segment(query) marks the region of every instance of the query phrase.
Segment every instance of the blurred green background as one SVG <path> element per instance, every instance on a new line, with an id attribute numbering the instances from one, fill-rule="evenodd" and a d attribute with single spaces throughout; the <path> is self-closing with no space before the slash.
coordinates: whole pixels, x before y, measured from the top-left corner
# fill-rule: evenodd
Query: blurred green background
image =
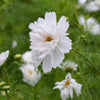
<path id="1" fill-rule="evenodd" d="M 83 54 L 89 58 L 96 66 L 100 71 L 100 35 L 93 35 L 88 32 L 86 34 L 83 30 L 83 27 L 79 25 L 78 18 L 78 16 L 82 14 L 83 15 L 87 18 L 92 16 L 93 17 L 100 23 L 100 12 L 98 11 L 89 13 L 79 7 L 77 0 L 0 0 L 0 52 L 2 52 L 6 50 L 10 50 L 10 54 L 9 57 L 6 62 L 3 66 L 5 69 L 9 68 L 5 74 L 1 69 L 3 68 L 0 68 L 0 80 L 6 81 L 6 84 L 9 85 L 8 79 L 7 78 L 7 73 L 10 79 L 10 86 L 11 86 L 9 95 L 11 99 L 12 100 L 61 100 L 59 90 L 53 90 L 54 85 L 56 81 L 62 81 L 65 77 L 65 75 L 69 72 L 65 72 L 60 69 L 61 68 L 53 69 L 51 73 L 45 74 L 43 74 L 42 78 L 37 84 L 35 88 L 31 86 L 30 86 L 22 81 L 22 74 L 18 69 L 20 66 L 19 60 L 14 59 L 15 54 L 22 54 L 26 51 L 29 50 L 30 43 L 29 38 L 29 30 L 28 26 L 30 22 L 34 22 L 35 21 L 40 17 L 44 18 L 45 12 L 49 12 L 52 11 L 56 12 L 57 16 L 57 20 L 58 19 L 63 15 L 67 17 L 70 24 L 69 30 L 68 31 L 70 39 L 72 39 L 73 44 L 73 48 L 77 49 L 78 50 Z M 74 51 L 70 51 L 70 53 L 65 55 L 65 59 L 71 60 L 75 62 L 79 65 L 79 67 L 77 72 L 71 72 L 73 77 L 74 78 L 75 78 L 77 82 L 81 83 L 83 85 L 82 89 L 82 93 L 80 97 L 77 97 L 75 93 L 74 94 L 74 99 L 72 100 L 100 100 L 100 72 L 99 72 L 89 63 L 81 56 L 75 52 Z M 15 39 L 18 43 L 17 47 L 13 48 L 10 47 L 12 47 L 12 43 Z M 0 95 L 0 100 L 6 100 L 6 96 L 4 96 Z M 34 98 L 34 93 L 38 94 L 37 95 L 36 98 Z M 71 100 L 70 97 L 69 100 Z"/>

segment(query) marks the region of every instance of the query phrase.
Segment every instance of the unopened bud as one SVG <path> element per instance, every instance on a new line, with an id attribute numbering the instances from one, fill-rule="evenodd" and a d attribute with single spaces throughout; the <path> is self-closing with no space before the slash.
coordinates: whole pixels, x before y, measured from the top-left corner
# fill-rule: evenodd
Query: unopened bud
<path id="1" fill-rule="evenodd" d="M 22 55 L 21 54 L 17 54 L 13 57 L 16 58 L 21 58 Z"/>

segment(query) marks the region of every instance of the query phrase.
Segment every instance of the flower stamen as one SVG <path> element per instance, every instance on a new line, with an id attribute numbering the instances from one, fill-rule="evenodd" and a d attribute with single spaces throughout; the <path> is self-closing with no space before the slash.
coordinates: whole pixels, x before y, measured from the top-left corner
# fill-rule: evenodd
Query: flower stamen
<path id="1" fill-rule="evenodd" d="M 31 76 L 33 74 L 31 70 L 28 70 L 28 72 Z"/>
<path id="2" fill-rule="evenodd" d="M 65 86 L 68 86 L 70 84 L 70 80 L 68 80 L 65 82 Z"/>
<path id="3" fill-rule="evenodd" d="M 50 37 L 52 36 L 48 36 L 47 38 L 46 36 L 46 42 L 49 42 L 53 40 L 54 39 Z"/>

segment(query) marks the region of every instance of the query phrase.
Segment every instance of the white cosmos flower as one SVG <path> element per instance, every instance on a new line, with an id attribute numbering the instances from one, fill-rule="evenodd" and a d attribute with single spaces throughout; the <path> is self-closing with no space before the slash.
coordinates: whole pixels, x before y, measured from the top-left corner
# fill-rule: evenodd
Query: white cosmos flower
<path id="1" fill-rule="evenodd" d="M 73 89 L 76 93 L 78 97 L 81 93 L 81 91 L 82 85 L 76 82 L 75 79 L 71 78 L 71 74 L 69 72 L 67 76 L 66 74 L 65 80 L 64 80 L 61 82 L 56 82 L 55 84 L 56 86 L 52 89 L 57 89 L 57 87 L 60 91 L 61 92 L 60 95 L 62 99 L 63 100 L 67 100 L 65 99 L 69 98 L 70 95 L 71 99 L 73 98 Z"/>
<path id="2" fill-rule="evenodd" d="M 99 11 L 100 9 L 100 8 L 97 3 L 96 1 L 92 1 L 88 3 L 83 7 L 89 12 L 94 11 Z"/>
<path id="3" fill-rule="evenodd" d="M 92 17 L 91 17 L 86 20 L 85 19 L 83 16 L 79 16 L 79 21 L 80 25 L 83 25 L 84 29 L 84 31 L 88 31 L 93 34 L 96 35 L 96 34 L 100 34 L 100 24 Z"/>
<path id="4" fill-rule="evenodd" d="M 23 61 L 27 63 L 33 64 L 32 55 L 31 51 L 26 51 L 22 56 Z"/>
<path id="5" fill-rule="evenodd" d="M 100 10 L 100 0 L 95 0 L 96 5 L 99 7 Z"/>
<path id="6" fill-rule="evenodd" d="M 62 67 L 60 67 L 64 70 L 70 69 L 76 71 L 78 66 L 78 65 L 73 62 L 69 60 L 65 60 L 62 64 Z"/>
<path id="7" fill-rule="evenodd" d="M 37 71 L 36 72 L 33 64 L 23 64 L 20 68 L 21 72 L 22 70 L 23 76 L 23 81 L 29 84 L 30 85 L 34 86 L 41 78 L 41 73 Z"/>
<path id="8" fill-rule="evenodd" d="M 65 35 L 67 35 L 69 34 L 65 32 L 68 30 L 69 24 L 70 23 L 66 22 L 66 17 L 62 16 L 58 22 L 57 24 L 57 21 L 55 12 L 50 12 L 45 14 L 45 18 L 43 20 L 42 18 L 38 18 L 38 21 L 33 23 L 30 23 L 29 27 L 32 31 L 29 33 L 30 35 L 31 46 L 30 47 L 32 50 L 32 58 L 35 63 L 36 66 L 40 65 L 40 64 L 43 60 L 43 67 L 42 65 L 44 73 L 50 72 L 53 66 L 55 68 L 60 65 L 64 58 L 64 53 L 69 53 L 69 51 L 70 51 L 72 47 L 70 46 L 72 45 L 71 40 Z"/>
<path id="9" fill-rule="evenodd" d="M 99 11 L 100 9 L 100 0 L 96 0 L 89 2 L 86 1 L 88 0 L 78 0 L 79 4 L 87 11 L 89 12 L 94 11 Z"/>
<path id="10" fill-rule="evenodd" d="M 0 56 L 0 66 L 2 66 L 4 62 L 5 62 L 9 55 L 9 50 L 6 51 L 1 53 Z"/>

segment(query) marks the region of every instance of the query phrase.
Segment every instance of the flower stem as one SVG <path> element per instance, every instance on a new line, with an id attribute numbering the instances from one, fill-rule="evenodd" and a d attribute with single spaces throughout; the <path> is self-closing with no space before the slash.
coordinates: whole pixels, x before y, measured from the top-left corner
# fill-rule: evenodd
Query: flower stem
<path id="1" fill-rule="evenodd" d="M 85 56 L 81 53 L 75 49 L 71 49 L 74 51 L 79 54 L 83 57 L 94 67 L 95 67 L 95 69 L 99 72 L 100 72 L 98 68 L 90 61 L 92 60 L 90 60 Z"/>
<path id="2" fill-rule="evenodd" d="M 92 100 L 92 98 L 89 90 L 85 80 L 84 77 L 82 70 L 81 66 L 80 68 L 79 66 L 80 73 L 81 71 L 81 76 L 84 83 L 84 85 L 86 88 L 88 95 L 90 99 L 91 100 Z"/>
<path id="3" fill-rule="evenodd" d="M 38 85 L 35 85 L 34 90 L 34 100 L 38 99 L 37 98 L 37 93 L 36 95 L 37 90 L 36 92 L 37 86 Z"/>
<path id="4" fill-rule="evenodd" d="M 8 100 L 9 100 L 9 96 L 7 92 L 7 90 L 5 91 L 7 99 Z"/>

